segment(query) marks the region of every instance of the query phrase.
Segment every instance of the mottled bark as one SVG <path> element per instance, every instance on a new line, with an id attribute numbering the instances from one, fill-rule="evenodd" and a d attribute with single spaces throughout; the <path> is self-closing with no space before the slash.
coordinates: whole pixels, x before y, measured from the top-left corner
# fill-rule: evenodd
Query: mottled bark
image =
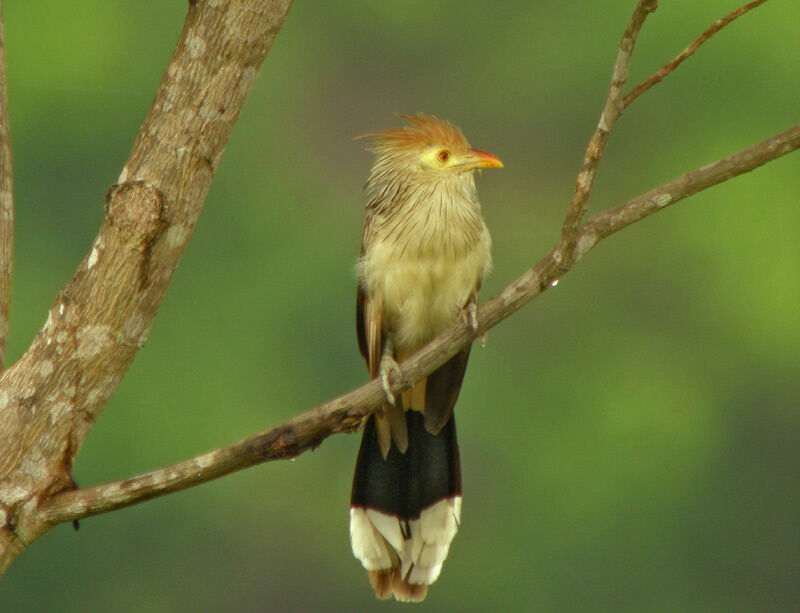
<path id="1" fill-rule="evenodd" d="M 152 322 L 196 222 L 224 148 L 260 66 L 288 12 L 292 0 L 204 0 L 190 3 L 186 23 L 156 96 L 117 182 L 106 195 L 105 218 L 90 250 L 67 285 L 59 293 L 40 332 L 22 358 L 0 376 L 0 572 L 16 554 L 49 527 L 35 509 L 53 493 L 72 488 L 70 470 L 86 434 L 127 371 L 139 348 L 145 343 Z"/>
<path id="2" fill-rule="evenodd" d="M 5 360 L 5 354 L 7 337 L 11 278 L 13 259 L 14 233 L 14 221 L 12 167 L 10 136 L 5 69 L 5 39 L 4 24 L 2 14 L 2 3 L 0 3 L 0 370 L 2 370 Z"/>

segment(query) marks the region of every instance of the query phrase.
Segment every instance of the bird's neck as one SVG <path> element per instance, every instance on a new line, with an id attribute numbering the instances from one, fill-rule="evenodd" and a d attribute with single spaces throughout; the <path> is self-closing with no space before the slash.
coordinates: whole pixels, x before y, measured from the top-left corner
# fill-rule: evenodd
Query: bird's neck
<path id="1" fill-rule="evenodd" d="M 460 257 L 469 252 L 484 239 L 485 227 L 476 193 L 474 180 L 470 172 L 441 180 L 391 182 L 384 185 L 376 185 L 367 193 L 371 196 L 368 207 L 378 240 L 386 240 L 395 244 L 401 254 L 408 255 L 437 252 L 446 257 Z"/>

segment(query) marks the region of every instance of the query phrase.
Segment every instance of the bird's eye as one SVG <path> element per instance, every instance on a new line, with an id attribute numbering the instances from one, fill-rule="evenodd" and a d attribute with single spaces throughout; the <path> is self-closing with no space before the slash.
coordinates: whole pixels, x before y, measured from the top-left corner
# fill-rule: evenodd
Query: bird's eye
<path id="1" fill-rule="evenodd" d="M 443 150 L 438 153 L 438 158 L 440 162 L 445 163 L 449 160 L 450 156 L 450 155 L 449 151 L 445 150 Z"/>

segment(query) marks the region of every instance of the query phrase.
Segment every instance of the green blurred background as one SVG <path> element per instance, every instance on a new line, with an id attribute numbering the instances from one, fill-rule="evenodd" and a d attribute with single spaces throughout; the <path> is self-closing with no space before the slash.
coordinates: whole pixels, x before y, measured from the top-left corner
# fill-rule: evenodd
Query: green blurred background
<path id="1" fill-rule="evenodd" d="M 488 347 L 474 352 L 458 408 L 465 495 L 463 523 L 442 576 L 419 611 L 790 611 L 800 607 L 800 153 L 693 197 L 603 242 L 557 286 L 490 333 Z M 144 349 L 84 445 L 75 468 L 75 480 L 86 486 L 145 472 L 252 434 L 359 385 L 366 377 L 354 335 L 354 262 L 359 249 L 364 183 L 370 159 L 354 135 L 399 124 L 393 112 L 436 114 L 460 125 L 474 146 L 496 153 L 507 166 L 479 178 L 479 192 L 495 243 L 495 271 L 483 290 L 488 298 L 546 253 L 556 239 L 586 142 L 599 116 L 618 42 L 635 2 L 445 2 L 297 2 L 276 41 L 231 139 L 196 231 Z M 139 506 L 54 529 L 16 560 L 0 588 L 2 611 L 400 611 L 398 603 L 377 604 L 348 542 L 348 497 L 358 435 L 339 435 L 294 461 L 268 464 Z M 18 223 L 9 354 L 15 360 L 31 342 L 58 290 L 87 251 L 103 216 L 103 194 L 115 181 L 182 27 L 186 4 L 157 1 L 4 2 Z M 590 202 L 595 212 L 786 129 L 800 119 L 800 8 L 794 0 L 773 0 L 730 26 L 675 73 L 626 111 L 612 137 Z M 645 26 L 633 63 L 631 81 L 639 82 L 740 1 L 665 1 Z"/>

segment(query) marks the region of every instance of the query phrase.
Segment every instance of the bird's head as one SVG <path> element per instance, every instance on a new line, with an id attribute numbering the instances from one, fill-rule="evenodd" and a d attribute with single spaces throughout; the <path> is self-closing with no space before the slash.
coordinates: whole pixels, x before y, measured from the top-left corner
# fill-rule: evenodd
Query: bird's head
<path id="1" fill-rule="evenodd" d="M 471 147 L 460 130 L 448 122 L 420 114 L 415 116 L 400 116 L 411 125 L 364 135 L 370 142 L 368 149 L 376 155 L 369 182 L 379 182 L 396 179 L 399 174 L 422 182 L 453 179 L 483 168 L 501 168 L 504 164 L 492 154 Z"/>

